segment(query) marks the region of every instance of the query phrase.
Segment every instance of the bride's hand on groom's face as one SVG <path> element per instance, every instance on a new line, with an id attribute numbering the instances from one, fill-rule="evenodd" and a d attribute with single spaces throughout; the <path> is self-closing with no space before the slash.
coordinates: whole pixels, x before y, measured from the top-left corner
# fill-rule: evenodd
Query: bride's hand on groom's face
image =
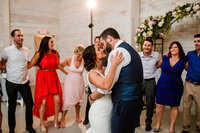
<path id="1" fill-rule="evenodd" d="M 118 50 L 114 56 L 112 54 L 111 57 L 111 63 L 114 65 L 119 65 L 124 59 L 123 54 L 121 51 L 120 54 Z"/>

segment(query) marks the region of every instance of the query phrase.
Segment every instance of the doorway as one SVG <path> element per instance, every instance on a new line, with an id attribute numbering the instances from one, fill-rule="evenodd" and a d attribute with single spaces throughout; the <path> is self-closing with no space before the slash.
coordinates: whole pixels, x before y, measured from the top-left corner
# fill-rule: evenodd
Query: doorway
<path id="1" fill-rule="evenodd" d="M 38 51 L 41 41 L 44 36 L 54 37 L 54 35 L 34 35 L 35 48 L 35 52 Z"/>

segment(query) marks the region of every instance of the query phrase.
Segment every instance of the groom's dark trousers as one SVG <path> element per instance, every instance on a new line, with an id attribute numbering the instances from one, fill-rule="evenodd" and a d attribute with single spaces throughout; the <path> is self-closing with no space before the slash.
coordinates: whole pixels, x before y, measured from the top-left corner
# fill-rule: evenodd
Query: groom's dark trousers
<path id="1" fill-rule="evenodd" d="M 111 125 L 112 133 L 134 133 L 135 128 L 138 126 L 138 121 L 139 123 L 140 116 L 143 106 L 143 102 L 142 100 L 139 100 L 135 101 L 121 101 L 114 103 L 113 104 L 112 118 Z M 127 124 L 124 124 L 125 123 Z"/>

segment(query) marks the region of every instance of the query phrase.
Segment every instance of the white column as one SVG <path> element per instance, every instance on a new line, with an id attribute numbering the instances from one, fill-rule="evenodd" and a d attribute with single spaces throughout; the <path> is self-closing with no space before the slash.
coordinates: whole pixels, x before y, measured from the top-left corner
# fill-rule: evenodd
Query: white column
<path id="1" fill-rule="evenodd" d="M 136 45 L 135 38 L 136 30 L 139 25 L 140 8 L 140 0 L 131 0 L 131 5 L 130 3 L 131 7 L 131 17 L 130 15 L 131 22 L 130 20 L 131 24 L 130 26 L 131 32 L 131 45 L 137 50 L 136 48 L 137 44 Z"/>
<path id="2" fill-rule="evenodd" d="M 10 0 L 4 0 L 4 7 L 3 5 L 4 9 L 3 12 L 4 10 L 4 47 L 11 45 L 10 44 Z"/>

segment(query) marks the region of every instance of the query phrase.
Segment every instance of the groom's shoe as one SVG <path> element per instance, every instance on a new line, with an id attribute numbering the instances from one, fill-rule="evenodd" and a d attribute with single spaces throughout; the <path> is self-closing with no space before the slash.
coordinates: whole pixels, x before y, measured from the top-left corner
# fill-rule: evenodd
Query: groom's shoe
<path id="1" fill-rule="evenodd" d="M 83 122 L 83 125 L 87 125 L 89 122 L 88 118 L 87 120 L 86 118 Z"/>

